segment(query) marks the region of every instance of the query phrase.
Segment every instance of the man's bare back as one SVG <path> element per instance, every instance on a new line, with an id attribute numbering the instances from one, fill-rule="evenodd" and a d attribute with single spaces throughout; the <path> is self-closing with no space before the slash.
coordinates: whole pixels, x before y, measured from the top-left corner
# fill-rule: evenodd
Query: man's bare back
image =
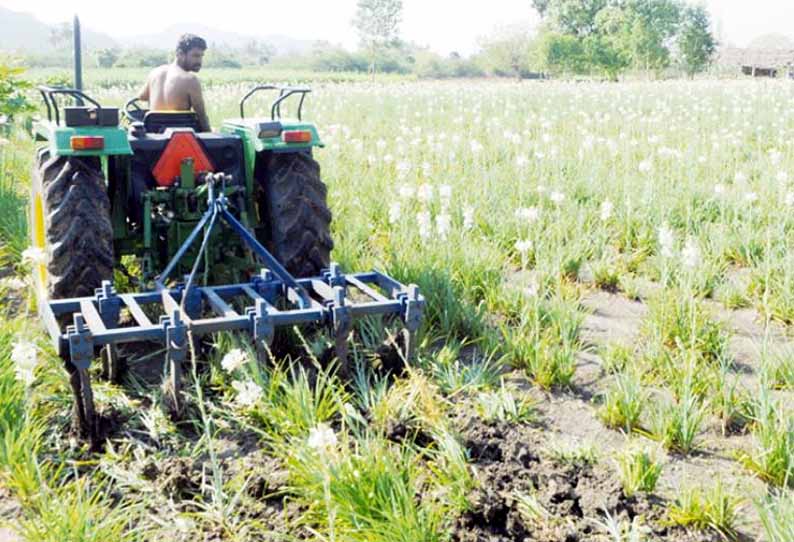
<path id="1" fill-rule="evenodd" d="M 194 111 L 198 118 L 200 131 L 211 131 L 204 103 L 200 82 L 195 72 L 199 71 L 206 46 L 190 46 L 194 43 L 189 41 L 185 47 L 182 42 L 187 38 L 183 36 L 177 49 L 177 56 L 174 63 L 155 68 L 149 75 L 146 83 L 139 95 L 139 99 L 149 101 L 149 110 L 154 111 Z M 190 39 L 201 39 L 191 36 L 186 36 Z"/>

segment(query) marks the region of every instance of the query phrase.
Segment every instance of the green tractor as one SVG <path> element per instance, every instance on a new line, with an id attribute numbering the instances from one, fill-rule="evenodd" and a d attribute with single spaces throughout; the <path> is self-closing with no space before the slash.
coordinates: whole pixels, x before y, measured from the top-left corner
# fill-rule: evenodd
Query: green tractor
<path id="1" fill-rule="evenodd" d="M 348 338 L 357 317 L 399 318 L 403 324 L 403 358 L 410 360 L 425 301 L 414 285 L 406 286 L 378 271 L 344 274 L 330 259 L 333 244 L 330 234 L 331 214 L 313 150 L 323 146 L 315 126 L 301 119 L 308 88 L 257 84 L 239 100 L 240 117 L 224 121 L 218 133 L 199 133 L 194 113 L 146 111 L 133 99 L 122 110 L 126 125 L 122 125 L 118 108 L 103 106 L 80 89 L 80 67 L 76 67 L 76 88 L 39 87 L 48 116 L 34 123 L 34 137 L 45 144 L 38 149 L 31 185 L 30 230 L 33 245 L 44 253 L 35 270 L 40 315 L 69 374 L 75 399 L 74 422 L 80 433 L 96 444 L 99 434 L 90 376 L 91 363 L 101 355 L 106 377 L 118 379 L 120 343 L 153 342 L 164 347 L 164 386 L 173 414 L 181 411 L 181 372 L 191 340 L 220 331 L 248 332 L 263 353 L 279 327 L 308 326 L 330 330 L 342 375 L 347 371 Z M 261 91 L 276 91 L 268 118 L 247 117 L 245 107 L 250 98 Z M 125 276 L 141 291 L 117 293 L 113 280 Z M 281 117 L 282 105 L 290 99 L 297 103 L 295 120 Z M 76 31 L 76 49 L 79 62 L 79 35 Z"/>
<path id="2" fill-rule="evenodd" d="M 240 102 L 240 118 L 224 121 L 219 133 L 199 133 L 194 112 L 154 112 L 141 109 L 135 99 L 127 103 L 123 113 L 129 128 L 120 127 L 118 109 L 104 107 L 78 89 L 38 87 L 47 105 L 48 119 L 33 123 L 36 139 L 48 142 L 38 152 L 31 193 L 32 246 L 49 249 L 49 263 L 39 265 L 38 278 L 49 297 L 62 298 L 91 296 L 104 280 L 112 280 L 114 268 L 126 271 L 121 262 L 131 256 L 138 260 L 144 285 L 158 275 L 192 232 L 207 209 L 206 184 L 201 181 L 208 173 L 223 173 L 231 179 L 224 192 L 237 217 L 292 275 L 300 278 L 319 275 L 329 264 L 333 243 L 330 235 L 331 213 L 327 207 L 326 192 L 312 149 L 323 146 L 315 126 L 301 120 L 303 99 L 310 89 L 261 85 L 248 92 Z M 239 280 L 256 271 L 256 261 L 244 243 L 224 227 L 215 230 L 204 256 L 207 281 L 224 282 Z M 278 90 L 268 119 L 245 118 L 245 104 L 250 97 L 262 90 Z M 292 95 L 300 95 L 297 121 L 280 118 L 281 104 Z M 57 96 L 66 95 L 91 105 L 59 107 Z M 191 269 L 193 248 L 175 270 L 180 276 Z"/>

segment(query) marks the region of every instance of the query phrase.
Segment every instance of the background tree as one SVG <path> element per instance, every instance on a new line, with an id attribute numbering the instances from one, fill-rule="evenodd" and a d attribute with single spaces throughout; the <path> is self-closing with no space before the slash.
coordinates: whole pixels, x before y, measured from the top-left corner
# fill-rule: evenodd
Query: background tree
<path id="1" fill-rule="evenodd" d="M 683 67 L 686 73 L 691 77 L 696 73 L 703 71 L 709 64 L 717 48 L 717 43 L 711 31 L 711 23 L 709 14 L 705 7 L 701 5 L 686 7 L 683 12 L 678 42 L 678 47 Z"/>
<path id="2" fill-rule="evenodd" d="M 534 37 L 529 28 L 523 25 L 513 25 L 499 28 L 489 37 L 481 40 L 482 51 L 480 57 L 481 64 L 488 71 L 496 75 L 509 76 L 520 78 L 532 72 L 533 48 L 535 44 Z"/>
<path id="3" fill-rule="evenodd" d="M 71 50 L 73 38 L 73 27 L 71 23 L 63 22 L 50 28 L 49 40 L 54 49 L 60 50 L 63 49 L 67 49 Z"/>
<path id="4" fill-rule="evenodd" d="M 243 52 L 247 61 L 256 65 L 264 65 L 269 64 L 276 52 L 275 47 L 266 42 L 258 40 L 251 40 L 244 45 Z"/>
<path id="5" fill-rule="evenodd" d="M 27 96 L 26 92 L 32 87 L 31 83 L 21 78 L 24 68 L 18 67 L 13 67 L 7 64 L 0 57 L 0 119 L 4 120 L 3 124 L 13 121 L 16 116 L 24 112 L 32 111 L 34 108 Z"/>
<path id="6" fill-rule="evenodd" d="M 368 52 L 370 59 L 370 71 L 374 73 L 376 69 L 376 62 L 378 54 L 397 43 L 399 36 L 399 25 L 401 20 L 403 5 L 401 0 L 358 0 L 356 16 L 352 23 L 358 31 L 361 40 L 362 48 Z"/>
<path id="7" fill-rule="evenodd" d="M 95 56 L 98 67 L 105 68 L 111 68 L 115 64 L 118 59 L 120 55 L 119 49 L 113 48 L 103 48 L 105 49 L 100 49 L 95 52 Z"/>

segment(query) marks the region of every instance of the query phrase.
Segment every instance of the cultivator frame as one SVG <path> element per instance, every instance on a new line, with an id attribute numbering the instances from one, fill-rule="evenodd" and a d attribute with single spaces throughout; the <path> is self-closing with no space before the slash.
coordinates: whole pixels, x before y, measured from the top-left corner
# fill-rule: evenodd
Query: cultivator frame
<path id="1" fill-rule="evenodd" d="M 229 180 L 222 174 L 209 174 L 205 178 L 208 188 L 209 208 L 162 274 L 155 281 L 155 290 L 137 294 L 118 294 L 110 281 L 104 281 L 93 297 L 40 300 L 40 314 L 59 354 L 67 365 L 71 364 L 72 386 L 75 397 L 75 418 L 80 432 L 96 443 L 98 430 L 89 371 L 99 349 L 104 348 L 107 375 L 114 380 L 118 373 L 118 354 L 115 347 L 120 344 L 147 341 L 158 342 L 164 346 L 167 372 L 164 388 L 172 415 L 181 415 L 181 385 L 182 365 L 187 358 L 191 340 L 220 331 L 248 332 L 252 337 L 261 359 L 265 359 L 266 349 L 272 342 L 276 328 L 297 325 L 328 326 L 334 337 L 336 354 L 342 376 L 348 376 L 348 341 L 354 319 L 370 315 L 397 316 L 403 323 L 405 362 L 412 358 L 425 302 L 416 285 L 404 285 L 381 272 L 343 274 L 335 263 L 319 277 L 295 279 L 229 211 L 224 191 L 215 189 Z M 227 222 L 264 265 L 260 273 L 247 283 L 212 286 L 196 286 L 195 277 L 211 232 L 219 219 Z M 191 272 L 182 282 L 167 287 L 168 276 L 203 231 L 203 240 Z M 152 322 L 142 307 L 157 304 L 160 316 L 158 322 Z M 135 325 L 120 325 L 121 308 L 128 310 Z M 244 310 L 234 309 L 235 300 Z M 355 299 L 350 296 L 350 290 L 357 292 Z M 59 322 L 72 321 L 63 328 Z M 209 311 L 213 316 L 203 317 Z"/>

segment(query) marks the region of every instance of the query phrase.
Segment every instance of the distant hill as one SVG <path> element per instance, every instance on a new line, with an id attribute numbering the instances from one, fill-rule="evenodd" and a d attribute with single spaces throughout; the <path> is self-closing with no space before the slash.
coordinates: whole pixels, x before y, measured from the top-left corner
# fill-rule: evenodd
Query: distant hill
<path id="1" fill-rule="evenodd" d="M 39 53 L 45 53 L 52 52 L 53 46 L 51 42 L 51 32 L 54 27 L 40 21 L 30 14 L 16 12 L 0 7 L 0 50 Z M 117 46 L 117 42 L 110 36 L 83 28 L 82 35 L 84 46 L 88 49 L 96 49 Z"/>
<path id="2" fill-rule="evenodd" d="M 215 45 L 224 45 L 234 48 L 242 48 L 245 44 L 255 40 L 266 42 L 275 47 L 277 55 L 308 52 L 311 48 L 314 41 L 296 39 L 281 35 L 269 35 L 257 36 L 219 30 L 202 24 L 180 23 L 169 27 L 160 32 L 135 36 L 121 39 L 122 44 L 129 46 L 144 46 L 152 48 L 172 50 L 175 46 L 179 36 L 185 33 L 197 34 L 206 40 L 210 46 Z"/>
<path id="3" fill-rule="evenodd" d="M 83 43 L 86 50 L 113 47 L 144 47 L 158 49 L 173 50 L 180 35 L 184 33 L 194 33 L 206 39 L 209 45 L 223 45 L 238 49 L 253 40 L 263 41 L 275 47 L 277 55 L 303 53 L 311 50 L 313 41 L 296 39 L 281 35 L 270 35 L 254 36 L 219 30 L 206 25 L 182 23 L 177 25 L 173 25 L 160 32 L 115 39 L 106 34 L 95 32 L 83 26 Z M 53 45 L 51 41 L 52 30 L 57 27 L 45 23 L 26 13 L 19 13 L 0 7 L 0 50 L 30 53 L 53 53 Z"/>

